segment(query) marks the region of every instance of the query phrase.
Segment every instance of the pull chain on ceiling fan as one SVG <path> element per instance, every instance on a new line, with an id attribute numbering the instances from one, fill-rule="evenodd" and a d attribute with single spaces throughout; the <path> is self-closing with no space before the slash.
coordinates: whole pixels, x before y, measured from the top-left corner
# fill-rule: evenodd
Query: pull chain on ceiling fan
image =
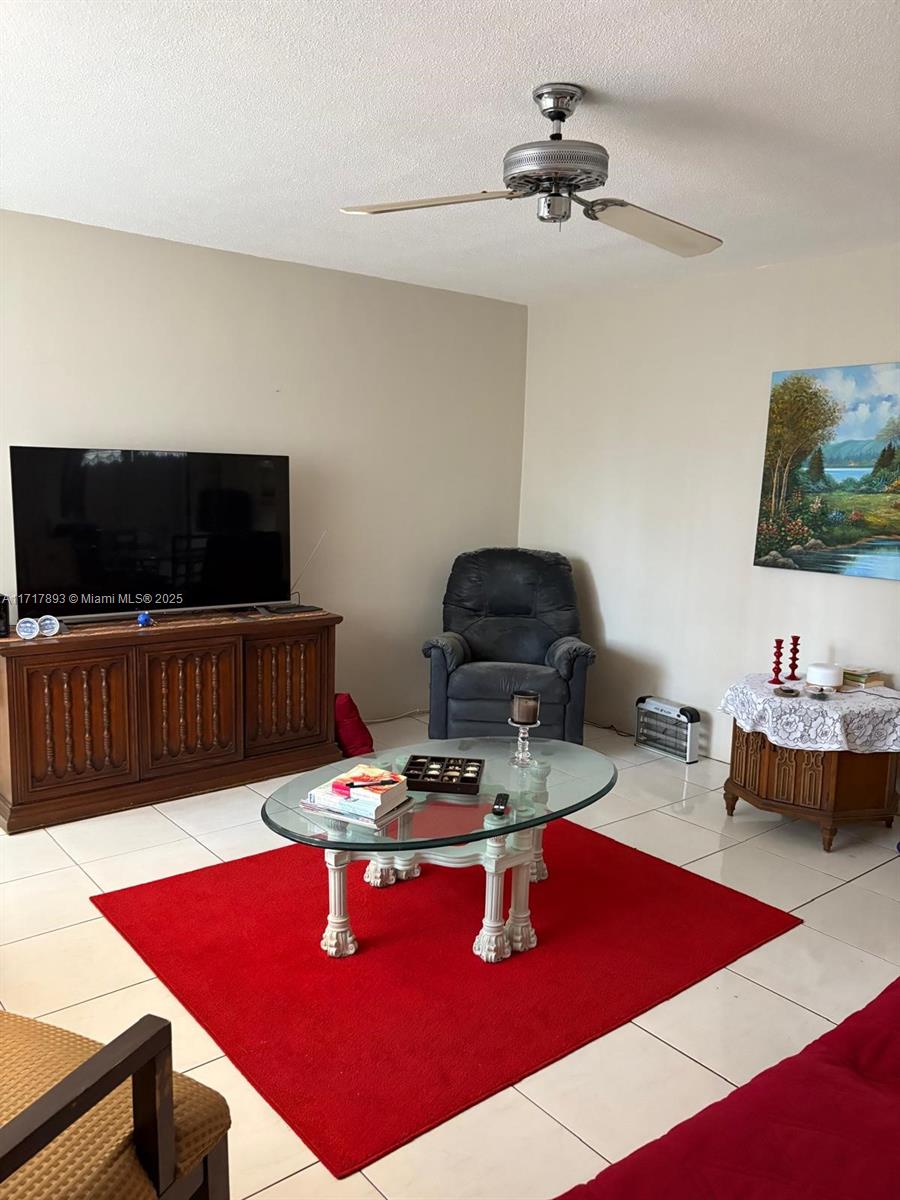
<path id="1" fill-rule="evenodd" d="M 500 199 L 538 198 L 537 216 L 540 221 L 560 225 L 570 218 L 573 203 L 581 208 L 585 216 L 684 258 L 709 253 L 723 244 L 719 238 L 621 199 L 587 199 L 578 193 L 604 187 L 608 176 L 609 156 L 604 147 L 592 142 L 562 139 L 562 127 L 585 95 L 581 86 L 570 83 L 547 83 L 534 88 L 533 98 L 543 115 L 553 124 L 549 139 L 530 142 L 512 147 L 503 157 L 504 190 L 341 208 L 342 213 L 372 215 Z"/>

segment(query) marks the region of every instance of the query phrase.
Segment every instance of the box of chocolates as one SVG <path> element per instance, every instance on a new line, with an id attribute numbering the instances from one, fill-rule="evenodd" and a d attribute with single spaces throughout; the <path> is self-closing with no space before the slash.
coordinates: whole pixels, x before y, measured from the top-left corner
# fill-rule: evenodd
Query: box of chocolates
<path id="1" fill-rule="evenodd" d="M 453 757 L 431 756 L 414 756 L 409 758 L 402 770 L 407 782 L 407 789 L 417 791 L 433 791 L 456 794 L 475 795 L 479 793 L 485 760 Z"/>

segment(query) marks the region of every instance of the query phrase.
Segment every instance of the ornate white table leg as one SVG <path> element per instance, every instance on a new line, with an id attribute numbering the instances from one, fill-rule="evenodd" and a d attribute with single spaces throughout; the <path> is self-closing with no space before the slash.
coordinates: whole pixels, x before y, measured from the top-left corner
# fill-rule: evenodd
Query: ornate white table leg
<path id="1" fill-rule="evenodd" d="M 390 886 L 396 883 L 398 876 L 393 866 L 381 862 L 377 857 L 368 862 L 364 874 L 364 881 L 374 887 L 378 888 Z"/>
<path id="2" fill-rule="evenodd" d="M 534 829 L 534 857 L 531 869 L 531 882 L 539 882 L 548 878 L 548 871 L 543 856 L 543 839 L 545 828 L 542 824 Z M 548 802 L 548 780 L 551 769 L 545 764 L 537 764 L 531 773 L 534 783 L 534 799 L 536 804 L 545 806 Z"/>
<path id="3" fill-rule="evenodd" d="M 548 870 L 543 857 L 543 847 L 544 825 L 534 828 L 534 844 L 533 858 L 530 868 L 530 878 L 533 883 L 545 880 L 548 876 Z"/>
<path id="4" fill-rule="evenodd" d="M 419 877 L 420 869 L 414 852 L 401 855 L 395 855 L 395 863 L 396 877 L 398 881 L 405 881 Z M 412 826 L 411 813 L 407 811 L 398 818 L 397 831 L 397 841 L 402 841 L 409 836 Z"/>
<path id="5" fill-rule="evenodd" d="M 325 859 L 328 870 L 329 892 L 329 910 L 327 924 L 321 940 L 321 948 L 331 957 L 341 957 L 351 955 L 357 951 L 357 942 L 350 926 L 347 901 L 346 867 L 351 858 L 348 852 L 334 850 L 325 850 Z"/>
<path id="6" fill-rule="evenodd" d="M 483 861 L 485 876 L 485 911 L 482 927 L 473 944 L 473 952 L 488 963 L 501 962 L 510 956 L 511 951 L 503 919 L 503 884 L 504 868 L 500 861 L 505 852 L 505 837 L 488 839 Z"/>
<path id="7" fill-rule="evenodd" d="M 537 945 L 537 938 L 531 922 L 529 904 L 529 889 L 534 862 L 532 858 L 512 868 L 511 899 L 509 915 L 506 928 L 509 943 L 512 950 L 518 952 L 530 950 Z M 512 839 L 515 849 L 529 850 L 533 835 L 539 831 L 539 827 L 535 831 L 525 830 L 515 835 Z"/>

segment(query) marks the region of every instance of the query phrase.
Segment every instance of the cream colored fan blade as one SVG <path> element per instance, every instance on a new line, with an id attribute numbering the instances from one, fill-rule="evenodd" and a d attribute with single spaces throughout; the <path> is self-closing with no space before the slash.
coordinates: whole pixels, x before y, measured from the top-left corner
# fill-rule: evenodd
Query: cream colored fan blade
<path id="1" fill-rule="evenodd" d="M 600 199 L 587 206 L 584 211 L 588 217 L 672 253 L 685 257 L 701 255 L 717 249 L 724 243 L 719 238 L 625 201 Z"/>
<path id="2" fill-rule="evenodd" d="M 489 200 L 518 198 L 522 193 L 504 190 L 502 191 L 484 191 L 472 194 L 439 197 L 355 207 L 343 207 L 340 211 L 347 214 L 358 215 L 374 215 L 432 207 L 445 206 Z"/>

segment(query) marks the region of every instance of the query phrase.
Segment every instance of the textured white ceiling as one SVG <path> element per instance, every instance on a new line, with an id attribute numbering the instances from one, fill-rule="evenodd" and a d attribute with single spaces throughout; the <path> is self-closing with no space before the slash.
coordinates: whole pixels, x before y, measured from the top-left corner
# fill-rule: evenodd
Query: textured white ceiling
<path id="1" fill-rule="evenodd" d="M 172 239 L 522 301 L 547 300 L 637 281 L 659 280 L 887 243 L 900 237 L 900 99 L 897 68 L 899 7 L 894 0 L 574 0 L 561 4 L 516 0 L 3 0 L 2 206 Z M 590 91 L 566 133 L 605 144 L 612 157 L 608 192 L 723 236 L 726 247 L 705 259 L 681 260 L 575 215 L 564 228 L 538 225 L 532 201 L 488 203 L 367 218 L 340 215 L 339 205 L 497 188 L 503 152 L 514 143 L 547 136 L 549 127 L 529 98 L 533 85 L 551 79 L 573 80 Z"/>

